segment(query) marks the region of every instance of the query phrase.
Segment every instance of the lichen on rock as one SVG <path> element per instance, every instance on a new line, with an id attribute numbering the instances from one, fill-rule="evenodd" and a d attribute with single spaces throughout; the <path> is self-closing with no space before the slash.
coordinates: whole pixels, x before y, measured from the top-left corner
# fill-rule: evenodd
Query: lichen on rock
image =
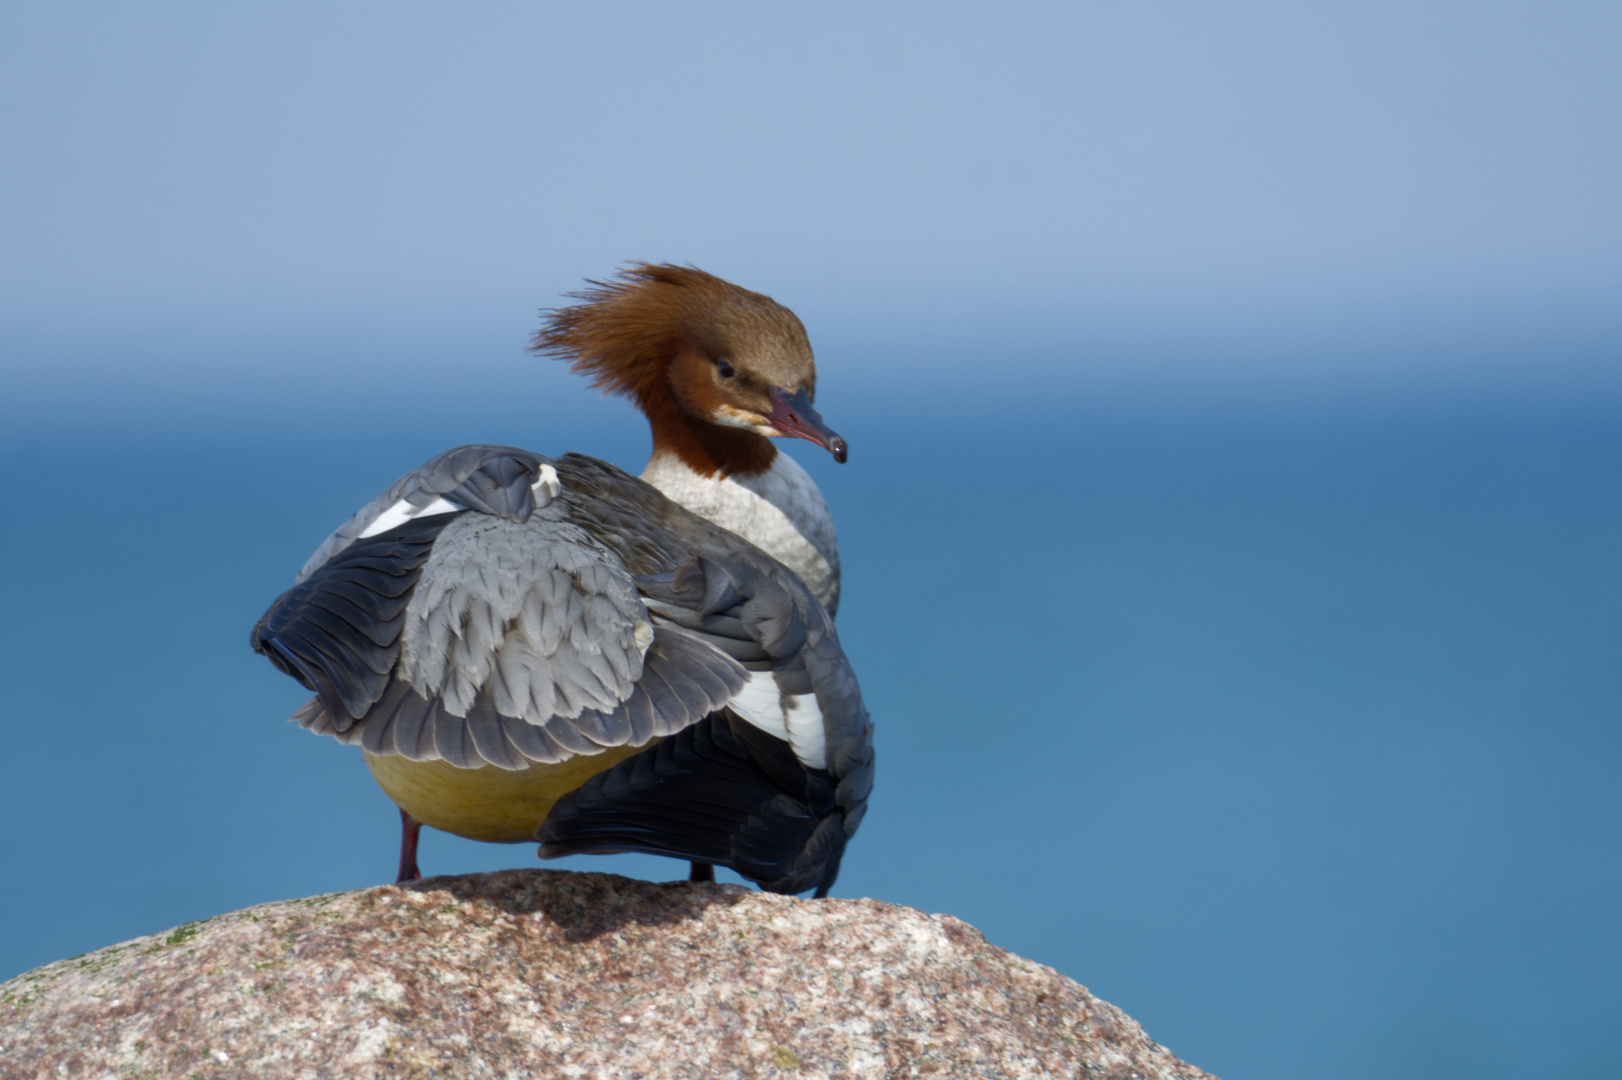
<path id="1" fill-rule="evenodd" d="M 241 1078 L 410 1077 L 988 1077 L 1198 1078 L 1206 1075 L 1152 1041 L 1131 1018 L 1058 973 L 997 948 L 960 920 L 869 900 L 800 900 L 727 885 L 641 882 L 604 874 L 516 869 L 261 905 L 42 967 L 0 985 L 0 1078 L 107 1076 Z"/>

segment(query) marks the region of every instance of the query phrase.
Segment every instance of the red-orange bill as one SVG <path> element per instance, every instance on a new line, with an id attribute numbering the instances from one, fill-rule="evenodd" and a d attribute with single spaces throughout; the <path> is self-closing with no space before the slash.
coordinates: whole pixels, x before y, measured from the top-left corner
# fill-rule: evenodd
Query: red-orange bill
<path id="1" fill-rule="evenodd" d="M 811 404 L 805 388 L 793 394 L 774 386 L 768 389 L 773 405 L 769 418 L 773 426 L 785 434 L 803 438 L 829 450 L 837 462 L 844 463 L 848 456 L 848 445 L 845 439 L 828 427 Z"/>

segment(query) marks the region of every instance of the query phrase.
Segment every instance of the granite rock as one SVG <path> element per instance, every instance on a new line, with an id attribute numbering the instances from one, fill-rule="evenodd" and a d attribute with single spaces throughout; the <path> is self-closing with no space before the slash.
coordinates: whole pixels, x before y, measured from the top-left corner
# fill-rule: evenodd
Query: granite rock
<path id="1" fill-rule="evenodd" d="M 727 885 L 640 882 L 605 874 L 522 870 L 424 881 L 263 905 L 54 963 L 0 984 L 0 1077 L 293 1078 L 774 1077 L 1010 1077 L 1191 1078 L 1206 1076 L 1153 1041 L 1131 1018 L 1057 972 L 1001 950 L 959 920 L 869 900 L 800 900 Z"/>

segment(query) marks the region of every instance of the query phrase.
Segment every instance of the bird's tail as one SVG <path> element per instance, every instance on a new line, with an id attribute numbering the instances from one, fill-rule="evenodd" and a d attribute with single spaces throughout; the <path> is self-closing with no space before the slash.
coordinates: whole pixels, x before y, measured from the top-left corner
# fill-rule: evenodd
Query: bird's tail
<path id="1" fill-rule="evenodd" d="M 596 776 L 558 802 L 537 832 L 542 859 L 584 853 L 640 852 L 724 865 L 772 892 L 793 894 L 814 888 L 824 896 L 836 877 L 847 837 L 844 811 L 833 801 L 834 782 L 824 771 L 805 768 L 787 742 L 763 732 L 723 709 Z"/>

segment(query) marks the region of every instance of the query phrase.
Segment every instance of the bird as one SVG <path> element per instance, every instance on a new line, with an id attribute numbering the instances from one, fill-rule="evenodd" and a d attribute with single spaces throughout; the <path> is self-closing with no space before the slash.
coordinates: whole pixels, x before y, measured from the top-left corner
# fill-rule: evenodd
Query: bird
<path id="1" fill-rule="evenodd" d="M 588 289 L 571 295 L 582 303 L 546 312 L 545 325 L 532 336 L 532 351 L 564 360 L 603 392 L 628 397 L 649 420 L 653 450 L 641 477 L 674 501 L 746 539 L 796 571 L 832 615 L 837 615 L 840 596 L 840 564 L 836 531 L 827 502 L 806 470 L 772 444 L 772 437 L 795 436 L 826 448 L 841 465 L 848 460 L 848 444 L 814 410 L 816 367 L 808 336 L 796 314 L 773 300 L 690 266 L 638 263 L 625 268 L 612 282 L 590 281 Z"/>
<path id="2" fill-rule="evenodd" d="M 423 824 L 484 841 L 541 840 L 541 856 L 638 850 L 688 859 L 696 869 L 723 864 L 771 891 L 826 895 L 865 810 L 873 779 L 872 724 L 832 623 L 839 567 L 826 503 L 785 482 L 767 435 L 799 435 L 844 458 L 848 449 L 810 406 L 816 374 L 802 327 L 786 308 L 691 268 L 637 264 L 613 284 L 594 283 L 581 306 L 556 312 L 535 346 L 572 355 L 603 386 L 631 394 L 649 417 L 655 444 L 649 467 L 681 495 L 697 491 L 811 573 L 817 587 L 768 548 L 686 509 L 655 486 L 582 454 L 551 458 L 510 447 L 470 446 L 448 451 L 398 480 L 327 539 L 253 630 L 252 646 L 317 694 L 293 716 L 304 727 L 363 747 L 376 780 L 400 808 L 403 830 L 399 880 L 416 877 L 416 830 Z M 755 498 L 739 500 L 728 480 Z"/>
<path id="3" fill-rule="evenodd" d="M 531 351 L 561 359 L 606 393 L 628 397 L 648 420 L 654 446 L 641 477 L 678 503 L 757 545 L 794 570 L 812 588 L 832 618 L 837 615 L 841 586 L 837 534 L 826 499 L 805 469 L 773 446 L 771 436 L 794 435 L 827 448 L 841 465 L 848 460 L 848 443 L 825 423 L 812 405 L 817 371 L 807 333 L 795 313 L 775 301 L 692 266 L 633 262 L 612 281 L 588 281 L 589 289 L 569 295 L 580 303 L 545 312 L 545 325 L 531 337 Z M 694 861 L 691 880 L 713 880 L 713 867 Z"/>

